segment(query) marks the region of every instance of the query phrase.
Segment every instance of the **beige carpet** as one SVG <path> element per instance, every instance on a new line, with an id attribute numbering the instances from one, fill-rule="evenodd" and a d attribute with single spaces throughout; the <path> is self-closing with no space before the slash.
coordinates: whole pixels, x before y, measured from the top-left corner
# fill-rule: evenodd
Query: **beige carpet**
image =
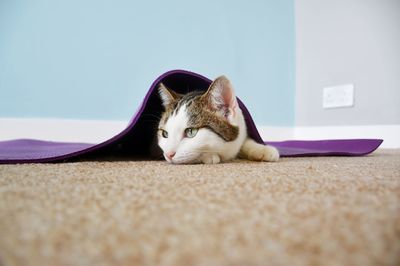
<path id="1" fill-rule="evenodd" d="M 190 165 L 182 166 L 170 165 L 164 162 L 143 162 L 133 161 L 22 165 L 0 165 L 0 265 L 258 265 L 400 265 L 400 151 L 381 150 L 368 157 L 286 158 L 277 163 L 253 163 L 241 161 L 217 165 Z"/>

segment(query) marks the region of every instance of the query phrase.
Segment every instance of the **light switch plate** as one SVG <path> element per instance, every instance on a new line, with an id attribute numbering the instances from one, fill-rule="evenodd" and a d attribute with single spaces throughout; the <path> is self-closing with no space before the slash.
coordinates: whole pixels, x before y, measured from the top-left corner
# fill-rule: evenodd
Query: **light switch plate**
<path id="1" fill-rule="evenodd" d="M 347 84 L 343 85 L 328 87 L 323 88 L 323 108 L 331 108 L 350 107 L 354 106 L 354 85 L 352 84 Z"/>

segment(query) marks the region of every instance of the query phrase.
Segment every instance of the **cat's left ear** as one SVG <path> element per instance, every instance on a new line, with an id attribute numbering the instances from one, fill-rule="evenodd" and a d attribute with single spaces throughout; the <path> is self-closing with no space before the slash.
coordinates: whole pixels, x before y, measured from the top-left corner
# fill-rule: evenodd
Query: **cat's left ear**
<path id="1" fill-rule="evenodd" d="M 209 105 L 213 110 L 224 111 L 225 116 L 230 115 L 235 115 L 238 105 L 234 91 L 233 87 L 229 79 L 224 76 L 221 76 L 214 80 L 203 97 L 206 97 Z"/>

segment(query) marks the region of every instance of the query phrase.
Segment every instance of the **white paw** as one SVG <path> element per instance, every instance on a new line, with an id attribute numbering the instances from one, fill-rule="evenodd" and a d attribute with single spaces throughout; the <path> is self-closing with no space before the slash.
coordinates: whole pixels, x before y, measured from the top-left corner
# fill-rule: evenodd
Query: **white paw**
<path id="1" fill-rule="evenodd" d="M 279 157 L 279 153 L 277 149 L 275 147 L 262 145 L 257 145 L 254 149 L 249 152 L 248 158 L 251 160 L 258 161 L 262 161 L 273 162 L 278 161 Z"/>
<path id="2" fill-rule="evenodd" d="M 207 154 L 203 155 L 201 159 L 202 163 L 207 164 L 215 164 L 220 163 L 220 159 L 219 155 L 215 154 Z"/>

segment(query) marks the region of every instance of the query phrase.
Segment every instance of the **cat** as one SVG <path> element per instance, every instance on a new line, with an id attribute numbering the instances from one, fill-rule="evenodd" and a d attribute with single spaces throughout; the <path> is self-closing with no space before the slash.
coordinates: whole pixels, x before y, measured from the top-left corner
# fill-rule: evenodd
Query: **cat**
<path id="1" fill-rule="evenodd" d="M 206 92 L 194 91 L 183 95 L 179 94 L 168 88 L 163 83 L 159 84 L 158 90 L 164 109 L 159 122 L 157 134 L 158 145 L 162 150 L 164 158 L 170 163 L 179 164 L 192 164 L 196 163 L 215 164 L 228 161 L 237 158 L 241 158 L 256 161 L 264 161 L 273 162 L 279 160 L 279 151 L 272 146 L 260 144 L 248 137 L 245 121 L 241 110 L 238 104 L 231 82 L 224 76 L 220 76 L 213 81 Z"/>

